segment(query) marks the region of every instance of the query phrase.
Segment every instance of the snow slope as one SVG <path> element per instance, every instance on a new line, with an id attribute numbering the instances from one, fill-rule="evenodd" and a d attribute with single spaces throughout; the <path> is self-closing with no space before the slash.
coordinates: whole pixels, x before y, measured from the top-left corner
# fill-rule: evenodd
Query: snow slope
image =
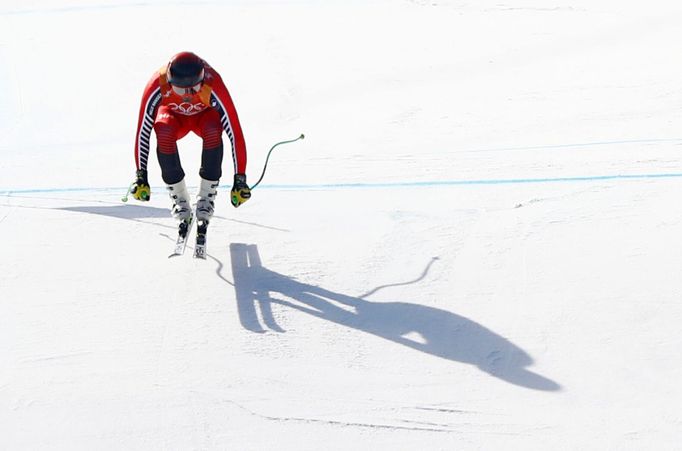
<path id="1" fill-rule="evenodd" d="M 680 117 L 682 66 L 676 57 L 682 6 L 667 1 L 625 4 L 611 0 L 425 1 L 205 1 L 9 0 L 0 5 L 0 287 L 0 449 L 269 450 L 680 449 L 682 358 L 679 354 L 682 282 Z M 252 200 L 235 211 L 228 203 L 229 159 L 209 237 L 209 260 L 167 259 L 175 234 L 157 164 L 151 164 L 152 200 L 147 204 L 119 201 L 134 173 L 133 146 L 138 104 L 145 82 L 173 53 L 194 50 L 222 73 L 236 103 L 249 147 L 248 180 L 256 182 L 271 144 L 306 133 L 306 139 L 277 149 Z M 179 143 L 189 185 L 197 187 L 200 141 L 191 135 Z"/>

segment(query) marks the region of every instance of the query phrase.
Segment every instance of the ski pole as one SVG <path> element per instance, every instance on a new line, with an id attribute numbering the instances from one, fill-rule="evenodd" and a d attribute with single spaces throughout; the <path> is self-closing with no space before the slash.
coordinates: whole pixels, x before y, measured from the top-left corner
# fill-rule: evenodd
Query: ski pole
<path id="1" fill-rule="evenodd" d="M 284 144 L 292 143 L 299 140 L 304 139 L 304 134 L 301 134 L 300 136 L 294 139 L 285 141 L 279 142 L 272 146 L 267 155 L 262 173 L 260 177 L 256 183 L 249 188 L 252 190 L 258 186 L 262 180 L 265 174 L 267 167 L 268 161 L 273 150 L 278 146 Z"/>
<path id="2" fill-rule="evenodd" d="M 136 182 L 132 182 L 128 188 L 124 197 L 121 198 L 121 201 L 125 203 L 126 202 L 128 201 L 128 195 L 133 186 Z"/>

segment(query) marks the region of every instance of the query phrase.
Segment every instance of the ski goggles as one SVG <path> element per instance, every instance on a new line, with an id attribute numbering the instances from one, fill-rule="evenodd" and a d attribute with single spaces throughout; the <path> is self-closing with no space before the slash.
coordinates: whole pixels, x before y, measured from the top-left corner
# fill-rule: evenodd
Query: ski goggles
<path id="1" fill-rule="evenodd" d="M 184 87 L 176 86 L 171 84 L 172 90 L 177 94 L 181 96 L 188 95 L 193 95 L 199 92 L 202 86 L 202 82 L 200 82 L 192 86 Z"/>

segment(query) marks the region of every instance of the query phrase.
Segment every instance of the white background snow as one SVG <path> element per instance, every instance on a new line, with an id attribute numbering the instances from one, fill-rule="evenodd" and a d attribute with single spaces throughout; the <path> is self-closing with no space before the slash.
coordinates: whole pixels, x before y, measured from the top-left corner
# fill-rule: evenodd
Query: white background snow
<path id="1" fill-rule="evenodd" d="M 682 304 L 682 178 L 681 3 L 672 1 L 558 0 L 304 1 L 4 0 L 0 5 L 0 402 L 0 448 L 4 450 L 494 450 L 679 450 L 682 424 Z M 228 156 L 215 218 L 209 232 L 209 260 L 167 259 L 176 232 L 156 160 L 150 163 L 151 203 L 119 201 L 134 176 L 133 144 L 140 98 L 147 80 L 172 54 L 192 49 L 222 73 L 239 112 L 249 151 L 248 181 L 256 182 L 271 144 L 306 133 L 306 139 L 274 150 L 264 181 L 239 210 L 228 204 L 232 169 Z M 197 187 L 200 140 L 192 135 L 178 143 L 190 186 Z"/>

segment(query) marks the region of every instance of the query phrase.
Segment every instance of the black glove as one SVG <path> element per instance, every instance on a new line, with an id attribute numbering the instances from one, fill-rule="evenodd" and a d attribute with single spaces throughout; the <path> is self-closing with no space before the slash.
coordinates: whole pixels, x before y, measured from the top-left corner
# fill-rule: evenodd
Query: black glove
<path id="1" fill-rule="evenodd" d="M 249 187 L 246 182 L 246 174 L 234 174 L 234 182 L 233 186 L 231 190 L 231 203 L 235 208 L 247 201 L 251 196 L 251 192 Z"/>
<path id="2" fill-rule="evenodd" d="M 135 183 L 131 186 L 130 192 L 134 198 L 140 201 L 149 201 L 150 199 L 151 189 L 148 182 L 147 175 L 147 171 L 143 169 L 136 170 L 136 179 Z"/>

